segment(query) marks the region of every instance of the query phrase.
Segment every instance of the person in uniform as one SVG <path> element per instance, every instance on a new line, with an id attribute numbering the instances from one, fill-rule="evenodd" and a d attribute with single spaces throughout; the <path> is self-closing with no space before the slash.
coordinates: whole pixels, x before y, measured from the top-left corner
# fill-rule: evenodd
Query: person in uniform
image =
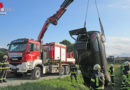
<path id="1" fill-rule="evenodd" d="M 90 88 L 93 90 L 104 90 L 105 80 L 104 75 L 101 71 L 101 66 L 99 64 L 95 64 L 93 68 L 93 74 L 91 78 L 91 84 Z"/>
<path id="2" fill-rule="evenodd" d="M 3 59 L 0 63 L 0 67 L 2 70 L 2 72 L 0 74 L 0 83 L 4 82 L 8 82 L 6 80 L 7 72 L 9 68 L 9 62 L 6 60 L 8 60 L 8 56 L 6 54 L 5 56 L 4 54 Z"/>
<path id="3" fill-rule="evenodd" d="M 124 73 L 127 77 L 128 79 L 129 74 L 128 76 L 128 72 L 130 69 L 130 64 L 127 60 L 126 62 L 124 62 L 123 75 Z"/>
<path id="4" fill-rule="evenodd" d="M 0 76 L 2 72 L 2 66 L 3 64 L 1 59 L 0 62 Z M 1 81 L 1 77 L 0 79 Z"/>
<path id="5" fill-rule="evenodd" d="M 74 77 L 77 83 L 77 68 L 75 64 L 73 64 L 72 66 L 71 64 L 70 71 L 71 75 L 70 73 L 71 82 L 72 82 L 73 78 Z"/>
<path id="6" fill-rule="evenodd" d="M 113 64 L 111 64 L 109 70 L 111 78 L 112 86 L 114 86 L 114 69 Z"/>

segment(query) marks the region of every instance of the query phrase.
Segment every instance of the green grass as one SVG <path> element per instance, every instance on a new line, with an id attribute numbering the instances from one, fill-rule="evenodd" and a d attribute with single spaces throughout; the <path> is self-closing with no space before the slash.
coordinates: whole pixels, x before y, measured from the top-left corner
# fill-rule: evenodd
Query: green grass
<path id="1" fill-rule="evenodd" d="M 69 76 L 68 76 L 64 78 L 60 78 L 48 80 L 42 80 L 37 82 L 29 83 L 22 84 L 18 86 L 10 86 L 3 88 L 0 89 L 1 90 L 89 90 L 88 88 L 83 85 L 83 79 L 81 74 L 79 74 L 78 77 L 78 84 L 74 79 L 72 83 Z M 115 66 L 114 64 L 115 73 L 114 71 L 115 77 L 115 85 L 114 90 L 120 90 L 121 86 L 122 75 L 121 74 L 120 65 L 116 64 Z M 130 88 L 128 89 L 130 90 Z M 109 66 L 108 67 L 109 69 Z"/>
<path id="2" fill-rule="evenodd" d="M 114 72 L 115 76 L 115 88 L 114 86 L 115 90 L 120 90 L 121 86 L 122 78 L 122 72 L 119 66 L 115 66 L 115 74 Z M 128 87 L 128 90 L 130 90 L 130 87 Z"/>
<path id="3" fill-rule="evenodd" d="M 115 83 L 114 90 L 120 90 L 121 88 L 122 77 L 122 73 L 120 68 L 121 64 L 114 64 L 114 72 L 115 78 L 114 76 Z M 109 71 L 110 64 L 108 64 L 108 69 Z M 130 87 L 127 89 L 130 90 Z M 111 83 L 110 82 L 110 84 L 111 84 Z"/>
<path id="4" fill-rule="evenodd" d="M 73 82 L 71 82 L 70 77 L 61 78 L 48 80 L 44 80 L 32 83 L 28 83 L 22 84 L 18 86 L 10 86 L 0 89 L 1 90 L 88 90 L 87 87 L 84 86 L 83 83 L 82 75 L 78 75 L 78 84 L 74 79 Z"/>
<path id="5" fill-rule="evenodd" d="M 115 90 L 120 90 L 121 86 L 121 81 L 122 83 L 121 79 L 122 81 L 121 76 L 121 74 L 120 67 L 115 67 L 115 74 L 114 72 L 115 76 Z"/>

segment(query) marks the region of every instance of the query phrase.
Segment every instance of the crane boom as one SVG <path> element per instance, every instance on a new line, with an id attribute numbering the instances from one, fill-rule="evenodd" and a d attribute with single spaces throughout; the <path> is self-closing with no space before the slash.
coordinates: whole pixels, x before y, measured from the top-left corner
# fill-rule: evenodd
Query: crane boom
<path id="1" fill-rule="evenodd" d="M 65 0 L 60 7 L 60 9 L 56 12 L 57 13 L 47 19 L 44 25 L 43 26 L 41 31 L 40 32 L 39 36 L 38 37 L 38 41 L 41 42 L 41 40 L 43 37 L 47 29 L 50 24 L 57 25 L 57 22 L 64 13 L 66 10 L 67 6 L 68 6 L 74 1 L 72 0 Z"/>

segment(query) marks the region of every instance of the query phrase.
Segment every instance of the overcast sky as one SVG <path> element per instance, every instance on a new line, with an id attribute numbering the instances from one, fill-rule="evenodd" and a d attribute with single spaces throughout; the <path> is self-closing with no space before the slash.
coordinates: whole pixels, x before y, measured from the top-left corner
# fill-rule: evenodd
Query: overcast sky
<path id="1" fill-rule="evenodd" d="M 63 0 L 0 0 L 0 2 L 3 2 L 5 10 L 6 9 L 11 9 L 9 12 L 8 10 L 6 15 L 0 15 L 0 47 L 6 47 L 7 44 L 12 40 L 19 38 L 32 38 L 36 40 L 37 40 L 38 35 L 43 25 L 47 18 L 54 14 L 59 8 Z M 130 56 L 130 4 L 130 0 L 97 0 L 98 5 L 100 14 L 104 28 L 106 37 L 106 44 L 105 42 L 106 48 L 107 56 L 111 55 L 120 56 Z M 65 13 L 58 22 L 57 26 L 50 25 L 50 26 L 43 39 L 44 43 L 49 42 L 59 42 L 65 39 L 66 39 L 74 43 L 74 41 L 69 35 L 68 31 L 74 29 L 83 27 L 85 14 L 86 4 L 87 6 L 87 0 L 74 0 L 74 2 L 68 7 L 66 12 Z M 100 30 L 97 14 L 94 2 L 94 0 L 90 0 L 88 15 L 87 20 L 87 24 L 86 26 L 89 31 L 94 30 Z"/>

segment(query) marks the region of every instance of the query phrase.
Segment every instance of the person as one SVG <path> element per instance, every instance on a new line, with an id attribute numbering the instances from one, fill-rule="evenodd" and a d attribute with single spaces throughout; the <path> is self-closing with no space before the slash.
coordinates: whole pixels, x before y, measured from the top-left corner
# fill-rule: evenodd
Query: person
<path id="1" fill-rule="evenodd" d="M 4 82 L 8 82 L 6 80 L 7 72 L 9 68 L 9 62 L 6 60 L 8 60 L 8 56 L 6 54 L 5 56 L 4 54 L 3 59 L 1 62 L 0 67 L 2 70 L 2 72 L 0 74 L 0 83 Z"/>
<path id="2" fill-rule="evenodd" d="M 127 85 L 130 85 L 129 76 L 130 68 L 129 70 L 130 66 L 130 64 L 127 60 L 125 63 L 124 61 L 124 66 L 122 72 L 123 72 L 122 75 L 122 82 L 121 89 L 123 90 L 127 90 L 127 87 L 130 87 Z"/>
<path id="3" fill-rule="evenodd" d="M 71 75 L 70 73 L 71 82 L 72 82 L 73 78 L 74 77 L 77 83 L 77 68 L 75 64 L 73 64 L 72 66 L 71 64 L 70 71 Z"/>
<path id="4" fill-rule="evenodd" d="M 3 66 L 2 60 L 0 60 L 0 75 L 2 72 L 2 64 Z M 2 80 L 1 77 L 0 80 Z"/>
<path id="5" fill-rule="evenodd" d="M 114 86 L 114 69 L 113 64 L 111 64 L 109 70 L 111 78 L 112 86 Z"/>
<path id="6" fill-rule="evenodd" d="M 90 88 L 96 90 L 104 90 L 104 88 L 105 80 L 104 75 L 101 71 L 101 66 L 99 64 L 95 64 L 93 68 L 93 74 L 91 78 L 91 84 Z"/>
<path id="7" fill-rule="evenodd" d="M 127 62 L 124 62 L 123 75 L 124 73 L 127 77 L 128 79 L 128 72 L 130 69 L 130 65 L 129 61 L 125 61 Z"/>

